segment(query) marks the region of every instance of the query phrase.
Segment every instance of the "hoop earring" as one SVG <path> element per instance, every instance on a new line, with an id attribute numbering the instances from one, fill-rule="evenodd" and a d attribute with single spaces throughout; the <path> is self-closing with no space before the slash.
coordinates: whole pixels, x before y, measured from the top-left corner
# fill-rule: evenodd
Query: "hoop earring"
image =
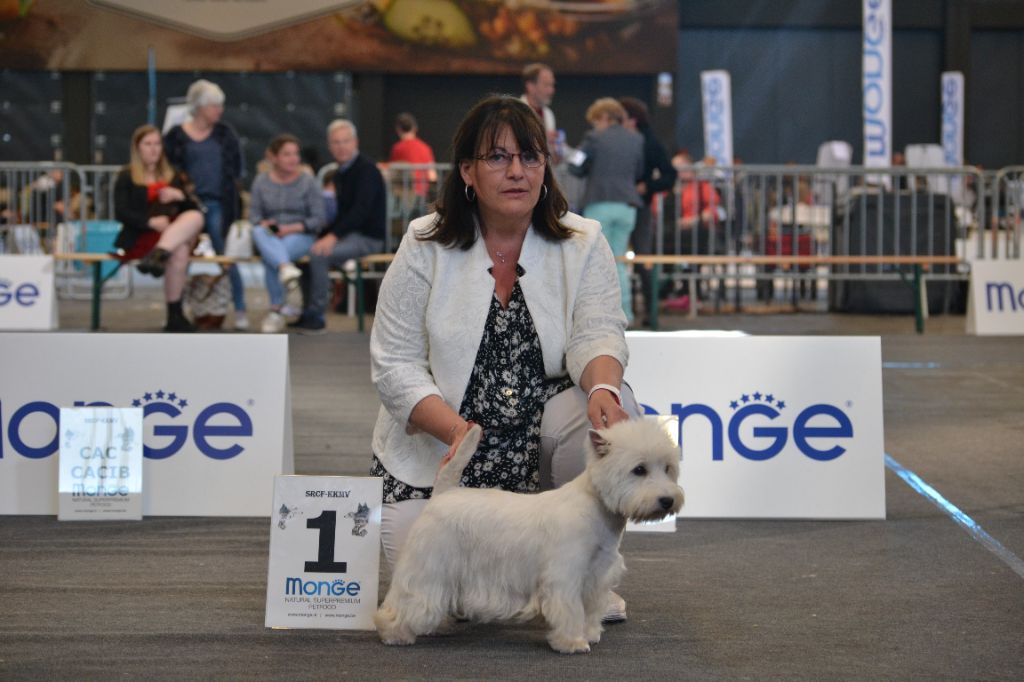
<path id="1" fill-rule="evenodd" d="M 543 191 L 541 195 L 539 201 L 543 201 L 547 198 L 548 194 L 548 189 L 546 185 L 542 185 L 542 189 Z"/>
<path id="2" fill-rule="evenodd" d="M 476 198 L 476 193 L 473 189 L 471 185 L 464 185 L 464 194 L 467 202 L 471 203 L 475 202 Z M 470 192 L 473 192 L 471 197 Z"/>

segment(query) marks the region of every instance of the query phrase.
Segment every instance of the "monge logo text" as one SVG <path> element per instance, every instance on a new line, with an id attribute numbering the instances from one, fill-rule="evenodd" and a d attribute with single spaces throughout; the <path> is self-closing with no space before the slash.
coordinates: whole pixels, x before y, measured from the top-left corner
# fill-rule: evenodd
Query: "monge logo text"
<path id="1" fill-rule="evenodd" d="M 726 456 L 726 441 L 731 452 L 751 461 L 764 461 L 772 459 L 784 451 L 790 443 L 797 452 L 813 460 L 824 462 L 835 460 L 846 452 L 848 443 L 854 436 L 853 422 L 844 409 L 827 403 L 815 403 L 804 406 L 796 406 L 772 393 L 754 391 L 738 395 L 722 409 L 700 403 L 671 403 L 671 412 L 679 420 L 679 440 L 685 451 L 686 435 L 693 429 L 710 429 L 711 461 L 723 461 Z M 653 409 L 645 406 L 647 413 L 656 413 Z"/>
<path id="2" fill-rule="evenodd" d="M 10 280 L 0 278 L 0 308 L 8 306 L 14 306 L 26 308 L 35 305 L 40 295 L 40 289 L 38 285 L 32 282 L 27 282 L 15 283 Z"/>
<path id="3" fill-rule="evenodd" d="M 165 459 L 178 453 L 190 439 L 199 452 L 212 459 L 225 460 L 236 457 L 245 451 L 244 443 L 254 435 L 253 419 L 242 406 L 231 402 L 214 402 L 210 404 L 194 405 L 186 397 L 175 392 L 160 389 L 143 393 L 138 397 L 118 404 L 142 408 L 147 431 L 144 435 L 144 457 L 151 459 Z M 60 408 L 52 402 L 36 400 L 12 407 L 0 399 L 0 459 L 6 456 L 4 446 L 5 440 L 15 454 L 32 459 L 45 459 L 59 450 L 59 430 Z M 76 400 L 72 403 L 74 407 L 115 406 L 112 402 Z"/>

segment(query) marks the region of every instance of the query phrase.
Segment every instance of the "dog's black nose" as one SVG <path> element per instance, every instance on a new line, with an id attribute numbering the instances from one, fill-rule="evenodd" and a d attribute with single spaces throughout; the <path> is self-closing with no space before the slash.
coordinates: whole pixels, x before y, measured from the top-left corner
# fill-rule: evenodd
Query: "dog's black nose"
<path id="1" fill-rule="evenodd" d="M 665 510 L 669 510 L 674 504 L 674 499 L 670 497 L 660 497 L 659 502 L 660 506 Z"/>

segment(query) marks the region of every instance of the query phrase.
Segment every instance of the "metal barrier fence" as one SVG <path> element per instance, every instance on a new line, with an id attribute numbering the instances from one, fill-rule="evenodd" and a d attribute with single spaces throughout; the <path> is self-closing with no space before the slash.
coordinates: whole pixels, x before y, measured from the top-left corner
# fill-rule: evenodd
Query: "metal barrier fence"
<path id="1" fill-rule="evenodd" d="M 1024 212 L 1024 165 L 984 173 L 975 168 L 888 168 L 746 165 L 731 167 L 684 167 L 673 191 L 656 197 L 651 207 L 654 253 L 682 255 L 958 255 L 964 258 L 1021 258 L 1022 216 Z M 114 218 L 113 188 L 118 166 L 82 166 L 60 163 L 4 163 L 0 165 L 0 205 L 3 211 L 1 249 L 10 253 L 78 249 L 84 232 Z M 813 290 L 822 282 L 900 278 L 905 275 L 898 267 L 881 265 L 784 268 L 762 265 L 667 270 L 677 286 L 696 281 L 714 293 L 716 301 L 724 300 L 727 292 L 755 291 L 759 299 L 770 300 L 779 284 Z M 394 251 L 411 220 L 429 211 L 452 168 L 450 164 L 392 164 L 382 166 L 388 192 L 386 251 Z M 86 275 L 72 263 L 64 263 L 58 275 L 63 295 L 85 296 L 86 287 L 76 288 L 73 283 Z M 574 210 L 579 211 L 582 183 L 559 166 L 554 171 Z M 929 279 L 953 281 L 967 277 L 962 269 L 937 267 L 929 273 Z M 132 284 L 126 268 L 123 282 L 112 281 L 111 294 L 126 295 Z M 332 163 L 319 171 L 318 179 L 323 186 L 336 168 Z"/>

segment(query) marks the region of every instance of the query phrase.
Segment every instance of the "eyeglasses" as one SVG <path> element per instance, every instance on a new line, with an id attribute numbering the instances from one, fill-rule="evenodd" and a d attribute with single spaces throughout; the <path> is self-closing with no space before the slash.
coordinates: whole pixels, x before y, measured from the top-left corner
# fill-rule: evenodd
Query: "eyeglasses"
<path id="1" fill-rule="evenodd" d="M 524 168 L 535 169 L 544 165 L 547 159 L 547 155 L 537 151 L 529 150 L 518 153 L 512 153 L 496 150 L 485 155 L 476 157 L 479 160 L 484 161 L 489 168 L 496 170 L 502 170 L 506 169 L 511 165 L 513 158 L 518 156 L 521 164 Z"/>

